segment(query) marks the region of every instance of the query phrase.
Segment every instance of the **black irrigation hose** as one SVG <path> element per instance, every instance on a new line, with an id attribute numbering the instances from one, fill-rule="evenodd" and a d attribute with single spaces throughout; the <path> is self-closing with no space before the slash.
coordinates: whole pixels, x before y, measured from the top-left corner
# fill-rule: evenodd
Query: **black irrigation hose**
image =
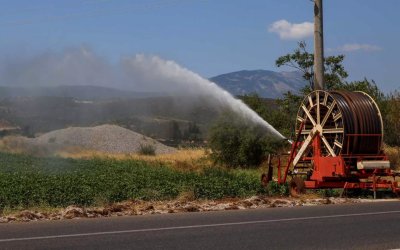
<path id="1" fill-rule="evenodd" d="M 378 154 L 380 151 L 382 136 L 373 136 L 376 134 L 381 134 L 382 126 L 381 120 L 376 106 L 373 102 L 370 97 L 360 92 L 337 91 L 333 91 L 329 93 L 334 97 L 341 112 L 344 125 L 344 137 L 342 151 L 346 153 L 349 148 L 349 153 L 356 154 Z M 360 136 L 351 136 L 351 134 L 360 134 Z"/>

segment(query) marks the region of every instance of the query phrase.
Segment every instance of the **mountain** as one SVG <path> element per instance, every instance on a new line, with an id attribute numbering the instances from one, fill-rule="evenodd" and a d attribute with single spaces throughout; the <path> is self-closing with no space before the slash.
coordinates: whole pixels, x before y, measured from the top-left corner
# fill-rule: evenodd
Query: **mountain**
<path id="1" fill-rule="evenodd" d="M 136 92 L 116 89 L 112 88 L 96 86 L 82 86 L 66 85 L 64 86 L 41 86 L 37 87 L 23 86 L 16 87 L 12 86 L 0 86 L 0 98 L 25 97 L 40 97 L 44 96 L 59 97 L 67 97 L 82 100 L 112 99 L 115 98 L 139 98 L 156 96 L 163 95 L 159 93 L 141 92 Z"/>
<path id="2" fill-rule="evenodd" d="M 286 91 L 297 92 L 308 83 L 303 79 L 301 73 L 297 71 L 291 72 L 277 72 L 265 70 L 244 70 L 235 72 L 219 75 L 209 79 L 214 82 L 235 96 L 247 94 L 256 93 L 260 96 L 266 98 L 280 98 Z M 99 100 L 121 98 L 142 98 L 162 96 L 169 96 L 164 93 L 140 92 L 121 90 L 107 87 L 95 86 L 64 85 L 62 86 L 0 86 L 0 98 L 27 97 L 67 97 L 79 100 Z"/>
<path id="3" fill-rule="evenodd" d="M 210 78 L 210 80 L 214 82 L 235 96 L 255 93 L 262 97 L 269 98 L 278 98 L 288 91 L 296 93 L 308 83 L 302 78 L 302 74 L 298 71 L 288 72 L 277 72 L 266 70 L 244 70 L 220 75 Z"/>

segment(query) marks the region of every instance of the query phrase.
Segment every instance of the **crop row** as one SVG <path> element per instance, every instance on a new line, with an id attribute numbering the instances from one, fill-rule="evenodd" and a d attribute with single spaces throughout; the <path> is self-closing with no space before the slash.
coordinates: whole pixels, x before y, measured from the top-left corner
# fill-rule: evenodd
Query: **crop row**
<path id="1" fill-rule="evenodd" d="M 216 199 L 226 197 L 244 197 L 267 192 L 260 184 L 259 175 L 254 171 L 230 170 L 210 167 L 198 172 L 182 171 L 171 168 L 167 165 L 160 163 L 151 163 L 135 160 L 96 159 L 82 160 L 55 158 L 39 158 L 21 155 L 0 153 L 0 209 L 6 207 L 18 207 L 22 208 L 43 205 L 54 207 L 67 206 L 72 204 L 88 206 L 121 201 L 130 199 L 157 200 L 173 199 L 186 192 L 191 192 L 196 199 Z"/>

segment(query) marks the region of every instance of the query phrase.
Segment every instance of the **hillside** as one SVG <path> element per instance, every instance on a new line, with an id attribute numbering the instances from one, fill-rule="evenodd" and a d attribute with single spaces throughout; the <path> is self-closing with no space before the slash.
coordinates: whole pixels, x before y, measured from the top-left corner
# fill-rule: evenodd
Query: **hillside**
<path id="1" fill-rule="evenodd" d="M 266 70 L 244 70 L 220 75 L 210 78 L 210 80 L 214 82 L 235 96 L 253 93 L 257 93 L 259 96 L 267 98 L 278 98 L 288 91 L 297 92 L 308 83 L 303 78 L 301 73 L 297 71 L 291 72 L 277 72 Z"/>
<path id="2" fill-rule="evenodd" d="M 244 70 L 223 74 L 210 78 L 210 80 L 214 82 L 232 94 L 238 96 L 252 93 L 256 93 L 262 97 L 275 99 L 281 97 L 286 91 L 296 92 L 307 84 L 300 72 L 277 72 L 266 70 Z M 120 98 L 141 98 L 165 96 L 165 93 L 145 92 L 141 92 L 125 90 L 121 90 L 110 87 L 69 85 L 57 86 L 29 86 L 0 86 L 0 99 L 6 98 L 25 97 L 60 97 L 73 98 L 79 100 L 102 100 Z"/>

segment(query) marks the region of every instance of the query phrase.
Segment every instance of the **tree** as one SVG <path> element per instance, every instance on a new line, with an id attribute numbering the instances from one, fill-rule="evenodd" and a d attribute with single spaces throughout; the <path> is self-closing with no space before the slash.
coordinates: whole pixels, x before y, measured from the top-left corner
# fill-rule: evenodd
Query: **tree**
<path id="1" fill-rule="evenodd" d="M 384 138 L 386 143 L 392 146 L 400 146 L 400 92 L 396 91 L 390 94 L 387 98 L 385 104 L 385 108 L 383 116 L 385 132 Z"/>
<path id="2" fill-rule="evenodd" d="M 188 125 L 187 129 L 183 132 L 182 139 L 187 140 L 193 141 L 197 141 L 201 139 L 201 133 L 200 129 L 196 123 L 197 122 L 189 122 Z"/>
<path id="3" fill-rule="evenodd" d="M 173 140 L 178 142 L 182 139 L 182 135 L 179 125 L 177 121 L 173 120 L 171 123 L 171 130 L 172 138 Z"/>
<path id="4" fill-rule="evenodd" d="M 276 102 L 278 105 L 278 113 L 275 119 L 279 121 L 275 128 L 279 128 L 279 131 L 290 138 L 294 136 L 295 125 L 297 116 L 297 112 L 304 97 L 297 95 L 287 91 L 281 99 L 277 99 Z"/>
<path id="5" fill-rule="evenodd" d="M 290 136 L 294 126 L 295 119 L 299 105 L 302 99 L 300 96 L 294 95 L 290 92 L 284 94 L 285 97 L 283 99 L 273 100 L 267 100 L 260 97 L 257 94 L 245 95 L 241 97 L 242 101 L 253 110 L 262 118 L 270 124 L 281 133 L 285 136 Z"/>
<path id="6" fill-rule="evenodd" d="M 275 141 L 266 134 L 264 130 L 240 118 L 236 114 L 227 111 L 222 114 L 213 125 L 210 130 L 209 137 L 209 145 L 211 149 L 211 156 L 215 162 L 232 167 L 247 167 L 258 166 L 265 158 L 268 153 L 274 152 L 281 146 L 281 142 Z"/>
<path id="7" fill-rule="evenodd" d="M 264 100 L 255 93 L 252 93 L 252 94 L 241 96 L 240 99 L 248 106 L 253 110 L 261 117 L 265 120 L 269 119 L 268 118 L 268 115 L 270 111 L 267 106 L 265 100 Z"/>
<path id="8" fill-rule="evenodd" d="M 314 54 L 307 51 L 307 46 L 304 40 L 298 43 L 299 47 L 295 49 L 293 53 L 282 56 L 277 59 L 275 63 L 277 67 L 286 66 L 296 69 L 303 73 L 303 78 L 309 82 L 309 89 L 314 89 Z M 338 84 L 343 83 L 346 78 L 348 77 L 348 73 L 346 72 L 342 63 L 344 59 L 344 55 L 340 55 L 334 56 L 325 57 L 324 62 L 325 73 L 324 76 L 326 88 L 329 89 L 335 88 Z"/>
<path id="9" fill-rule="evenodd" d="M 385 101 L 385 96 L 384 94 L 378 87 L 374 80 L 369 81 L 365 77 L 364 80 L 358 81 L 349 82 L 337 84 L 335 87 L 335 90 L 339 90 L 358 91 L 362 91 L 370 95 L 378 104 L 379 105 L 383 105 L 384 99 Z"/>

